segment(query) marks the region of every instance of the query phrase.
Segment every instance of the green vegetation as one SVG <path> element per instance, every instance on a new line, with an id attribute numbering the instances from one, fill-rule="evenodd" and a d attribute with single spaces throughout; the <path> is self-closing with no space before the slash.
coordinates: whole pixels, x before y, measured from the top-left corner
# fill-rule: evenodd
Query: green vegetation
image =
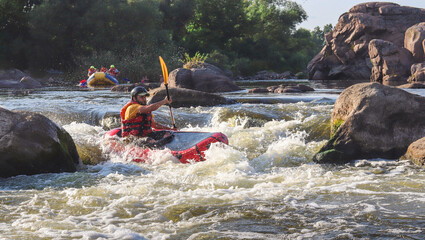
<path id="1" fill-rule="evenodd" d="M 198 67 L 205 62 L 205 61 L 208 57 L 208 54 L 201 54 L 198 52 L 197 51 L 193 57 L 192 57 L 187 53 L 184 54 L 184 60 L 179 60 L 183 63 L 183 67 L 187 69 L 192 69 L 190 68 Z"/>
<path id="2" fill-rule="evenodd" d="M 342 119 L 337 119 L 333 121 L 331 129 L 331 138 L 333 138 L 333 137 L 339 128 L 344 122 Z"/>
<path id="3" fill-rule="evenodd" d="M 20 68 L 42 73 L 49 69 L 65 71 L 74 80 L 85 76 L 88 67 L 94 65 L 98 68 L 115 64 L 121 70 L 121 76 L 136 80 L 146 76 L 154 80 L 159 79 L 159 70 L 158 54 L 164 58 L 171 69 L 181 66 L 178 60 L 188 56 L 194 56 L 208 62 L 232 70 L 234 74 L 249 75 L 261 70 L 302 72 L 314 55 L 320 51 L 324 44 L 324 34 L 332 29 L 332 25 L 327 25 L 322 29 L 317 27 L 312 31 L 304 29 L 296 29 L 297 25 L 306 19 L 307 15 L 300 5 L 292 1 L 280 0 L 131 0 L 121 0 L 0 0 L 0 68 Z"/>

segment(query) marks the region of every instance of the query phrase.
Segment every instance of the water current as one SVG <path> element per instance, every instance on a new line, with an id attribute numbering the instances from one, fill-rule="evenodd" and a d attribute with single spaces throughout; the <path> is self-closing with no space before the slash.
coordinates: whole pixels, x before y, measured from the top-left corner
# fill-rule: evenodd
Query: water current
<path id="1" fill-rule="evenodd" d="M 0 105 L 6 109 L 36 112 L 45 115 L 69 132 L 77 144 L 89 145 L 97 149 L 105 162 L 92 166 L 82 166 L 76 173 L 43 174 L 31 176 L 18 176 L 0 180 L 0 239 L 244 239 L 425 239 L 425 170 L 408 162 L 385 159 L 360 159 L 342 166 L 319 165 L 312 162 L 312 157 L 329 138 L 329 123 L 333 105 L 344 87 L 303 81 L 317 91 L 299 94 L 250 94 L 245 90 L 221 95 L 237 100 L 237 104 L 209 107 L 173 108 L 176 123 L 180 130 L 222 132 L 229 137 L 229 145 L 213 144 L 206 154 L 206 161 L 192 164 L 181 164 L 165 150 L 154 155 L 148 163 L 131 163 L 121 157 L 105 153 L 102 148 L 102 137 L 107 130 L 117 125 L 117 115 L 120 109 L 129 99 L 128 94 L 99 90 L 65 89 L 56 88 L 37 90 L 26 96 L 15 96 L 6 91 L 0 92 Z M 259 86 L 277 85 L 282 82 L 264 81 L 238 81 L 239 85 L 247 89 Z M 157 121 L 163 124 L 170 124 L 169 109 L 162 107 L 154 113 Z M 425 90 L 409 90 L 410 92 L 424 96 Z"/>

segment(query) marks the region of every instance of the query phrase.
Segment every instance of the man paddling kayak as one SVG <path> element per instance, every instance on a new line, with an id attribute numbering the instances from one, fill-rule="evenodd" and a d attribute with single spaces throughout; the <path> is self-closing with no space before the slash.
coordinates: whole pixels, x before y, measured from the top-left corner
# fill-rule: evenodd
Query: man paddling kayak
<path id="1" fill-rule="evenodd" d="M 143 87 L 137 86 L 131 92 L 131 100 L 122 108 L 120 116 L 121 116 L 122 130 L 122 137 L 127 137 L 132 136 L 145 138 L 144 144 L 150 147 L 158 147 L 168 142 L 172 139 L 172 132 L 167 130 L 178 130 L 175 128 L 170 128 L 155 122 L 152 116 L 152 111 L 156 110 L 163 105 L 172 103 L 172 99 L 167 97 L 163 100 L 152 104 L 147 105 L 147 101 L 146 99 L 149 95 L 148 91 Z M 151 128 L 160 129 L 163 131 L 155 131 Z"/>

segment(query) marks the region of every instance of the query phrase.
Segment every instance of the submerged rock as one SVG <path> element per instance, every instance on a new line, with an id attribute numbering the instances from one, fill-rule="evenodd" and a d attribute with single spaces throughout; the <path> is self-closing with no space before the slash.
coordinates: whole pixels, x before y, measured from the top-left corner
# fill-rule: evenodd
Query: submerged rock
<path id="1" fill-rule="evenodd" d="M 44 173 L 75 172 L 79 163 L 79 156 L 77 152 L 76 147 L 70 135 L 63 129 L 47 118 L 39 114 L 27 112 L 13 112 L 0 107 L 0 177 L 9 177 L 19 175 L 30 175 Z"/>
<path id="2" fill-rule="evenodd" d="M 274 86 L 270 86 L 267 88 L 255 88 L 248 91 L 250 93 L 296 93 L 300 93 L 310 91 L 315 91 L 314 89 L 308 86 L 302 84 L 292 85 L 288 85 L 280 84 L 282 85 Z"/>
<path id="3" fill-rule="evenodd" d="M 425 136 L 425 98 L 417 95 L 411 94 L 401 89 L 386 86 L 376 83 L 360 83 L 352 86 L 343 91 L 335 103 L 331 118 L 331 138 L 319 152 L 314 156 L 313 161 L 320 163 L 335 163 L 339 164 L 362 158 L 378 158 L 397 159 L 406 152 L 406 150 L 411 143 Z"/>

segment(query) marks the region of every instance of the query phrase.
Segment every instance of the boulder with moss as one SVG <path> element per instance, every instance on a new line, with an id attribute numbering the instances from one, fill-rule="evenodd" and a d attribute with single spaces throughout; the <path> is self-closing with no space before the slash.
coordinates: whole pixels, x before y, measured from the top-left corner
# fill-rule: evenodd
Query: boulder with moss
<path id="1" fill-rule="evenodd" d="M 320 163 L 332 163 L 341 164 L 346 163 L 352 160 L 364 158 L 367 159 L 376 158 L 397 159 L 404 154 L 411 143 L 425 136 L 425 98 L 421 96 L 415 95 L 398 88 L 385 86 L 377 83 L 360 83 L 352 86 L 344 90 L 340 95 L 335 103 L 331 118 L 331 138 L 313 158 L 314 161 Z"/>
<path id="2" fill-rule="evenodd" d="M 0 177 L 10 177 L 20 175 L 31 175 L 45 173 L 74 172 L 79 164 L 79 157 L 73 140 L 69 134 L 62 128 L 47 118 L 39 114 L 27 112 L 14 112 L 0 107 Z"/>

